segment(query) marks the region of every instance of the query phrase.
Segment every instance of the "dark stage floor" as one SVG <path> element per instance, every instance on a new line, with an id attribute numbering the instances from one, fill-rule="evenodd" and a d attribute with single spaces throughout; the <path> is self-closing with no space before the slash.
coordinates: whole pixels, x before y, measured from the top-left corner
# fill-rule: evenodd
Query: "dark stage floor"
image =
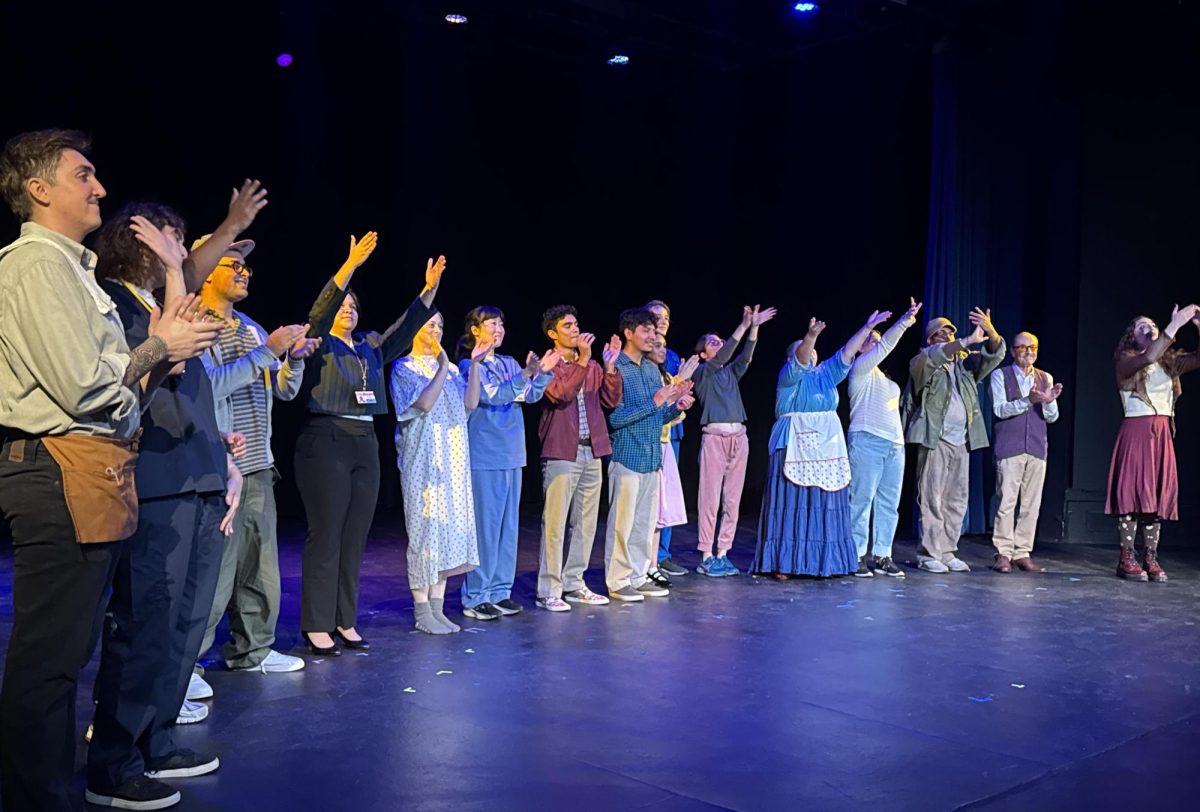
<path id="1" fill-rule="evenodd" d="M 524 523 L 517 595 L 529 608 L 524 615 L 491 623 L 468 622 L 464 634 L 435 638 L 413 632 L 400 535 L 381 522 L 366 555 L 361 629 L 374 645 L 369 656 L 312 659 L 301 673 L 274 675 L 209 672 L 216 693 L 209 721 L 179 730 L 183 745 L 221 753 L 222 767 L 215 775 L 176 782 L 185 793 L 181 810 L 622 810 L 730 810 L 1191 809 L 1200 732 L 1200 652 L 1196 622 L 1200 559 L 1173 554 L 1167 528 L 1165 564 L 1174 579 L 1166 585 L 1126 583 L 1113 578 L 1114 550 L 1043 545 L 1038 556 L 1055 571 L 1041 576 L 987 572 L 988 547 L 967 541 L 961 553 L 977 572 L 934 576 L 909 568 L 909 577 L 786 582 L 687 575 L 669 598 L 554 614 L 533 608 L 538 523 L 532 515 Z M 282 550 L 285 596 L 279 648 L 295 652 L 301 545 L 292 534 Z M 11 620 L 10 557 L 4 557 L 1 634 L 6 640 Z M 734 562 L 747 567 L 754 534 L 744 527 L 735 546 Z M 693 533 L 686 529 L 675 535 L 682 562 L 694 566 Z M 92 664 L 80 695 L 81 727 L 86 726 Z M 913 558 L 912 545 L 900 545 L 897 559 Z M 590 584 L 603 586 L 598 568 Z"/>

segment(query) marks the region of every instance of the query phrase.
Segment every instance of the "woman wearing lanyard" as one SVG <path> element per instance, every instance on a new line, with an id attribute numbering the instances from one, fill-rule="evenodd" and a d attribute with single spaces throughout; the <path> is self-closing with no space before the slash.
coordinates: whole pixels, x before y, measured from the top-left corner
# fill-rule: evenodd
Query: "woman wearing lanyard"
<path id="1" fill-rule="evenodd" d="M 848 490 L 850 470 L 843 430 L 836 412 L 838 401 L 837 385 L 847 377 L 852 361 L 874 327 L 892 316 L 889 312 L 875 312 L 837 354 L 818 365 L 815 343 L 825 324 L 812 318 L 805 339 L 792 344 L 777 383 L 776 418 L 769 441 L 770 454 L 752 573 L 771 574 L 782 581 L 793 575 L 829 576 L 856 572 L 857 556 L 851 523 Z"/>
<path id="2" fill-rule="evenodd" d="M 445 257 L 427 263 L 425 287 L 400 318 L 382 334 L 371 332 L 357 334 L 359 299 L 349 288 L 351 277 L 377 246 L 377 233 L 369 232 L 358 242 L 352 236 L 347 260 L 320 293 L 309 314 L 310 336 L 324 339 L 307 364 L 299 399 L 305 403 L 310 414 L 296 441 L 295 478 L 305 506 L 308 527 L 302 566 L 301 629 L 313 654 L 334 655 L 340 653 L 332 637 L 335 632 L 348 648 L 365 649 L 369 646 L 356 629 L 360 566 L 378 495 L 380 470 L 373 416 L 387 411 L 383 370 L 386 364 L 408 351 L 415 334 L 430 317 L 431 307 L 445 264 Z"/>

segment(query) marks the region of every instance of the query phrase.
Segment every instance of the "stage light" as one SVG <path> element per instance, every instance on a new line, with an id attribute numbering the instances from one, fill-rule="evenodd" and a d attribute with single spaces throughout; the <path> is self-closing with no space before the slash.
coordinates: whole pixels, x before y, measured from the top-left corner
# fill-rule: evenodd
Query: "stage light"
<path id="1" fill-rule="evenodd" d="M 629 63 L 630 59 L 627 55 L 617 55 L 613 56 L 607 60 L 607 64 L 612 65 L 625 65 Z"/>
<path id="2" fill-rule="evenodd" d="M 465 15 L 459 14 L 449 14 L 444 17 L 445 21 L 451 24 L 464 24 L 468 23 L 468 19 Z"/>
<path id="3" fill-rule="evenodd" d="M 806 2 L 795 3 L 794 9 L 796 12 L 804 14 L 807 13 L 812 13 L 818 11 L 819 7 L 816 3 Z"/>
<path id="4" fill-rule="evenodd" d="M 289 53 L 281 53 L 275 59 L 277 66 L 284 68 L 291 66 L 293 63 L 293 56 Z"/>

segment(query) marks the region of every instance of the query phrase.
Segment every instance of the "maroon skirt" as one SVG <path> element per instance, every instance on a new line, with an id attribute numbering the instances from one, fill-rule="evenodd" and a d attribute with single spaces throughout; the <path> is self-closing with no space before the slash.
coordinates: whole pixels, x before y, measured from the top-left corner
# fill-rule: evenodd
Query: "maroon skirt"
<path id="1" fill-rule="evenodd" d="M 1110 515 L 1141 513 L 1155 514 L 1161 519 L 1178 520 L 1178 481 L 1170 418 L 1165 416 L 1124 417 L 1114 448 L 1110 468 L 1105 512 Z"/>

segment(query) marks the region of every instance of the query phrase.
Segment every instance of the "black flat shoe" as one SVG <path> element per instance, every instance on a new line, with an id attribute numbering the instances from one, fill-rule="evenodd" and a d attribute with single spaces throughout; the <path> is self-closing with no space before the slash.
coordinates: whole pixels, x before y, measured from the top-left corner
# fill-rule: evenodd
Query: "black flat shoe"
<path id="1" fill-rule="evenodd" d="M 336 644 L 328 647 L 319 647 L 313 644 L 307 632 L 300 632 L 303 638 L 309 647 L 311 654 L 318 656 L 340 656 L 341 652 Z"/>
<path id="2" fill-rule="evenodd" d="M 365 651 L 370 649 L 370 645 L 365 639 L 353 640 L 348 639 L 341 631 L 335 631 L 336 636 L 342 640 L 343 647 L 354 650 L 361 650 Z"/>

